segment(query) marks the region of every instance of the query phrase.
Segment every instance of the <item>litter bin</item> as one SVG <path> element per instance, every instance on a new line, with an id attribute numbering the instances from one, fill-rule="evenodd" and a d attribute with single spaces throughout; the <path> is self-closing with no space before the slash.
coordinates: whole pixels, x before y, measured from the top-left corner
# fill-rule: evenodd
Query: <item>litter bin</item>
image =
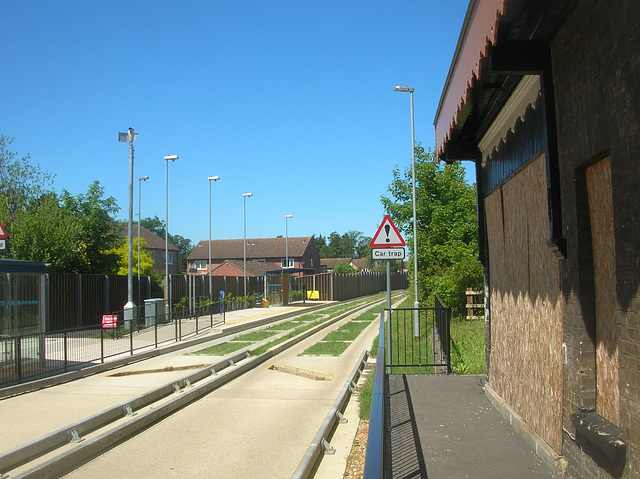
<path id="1" fill-rule="evenodd" d="M 151 298 L 145 300 L 145 326 L 148 327 L 153 326 L 157 323 L 160 323 L 161 318 L 164 316 L 164 299 L 160 298 Z"/>

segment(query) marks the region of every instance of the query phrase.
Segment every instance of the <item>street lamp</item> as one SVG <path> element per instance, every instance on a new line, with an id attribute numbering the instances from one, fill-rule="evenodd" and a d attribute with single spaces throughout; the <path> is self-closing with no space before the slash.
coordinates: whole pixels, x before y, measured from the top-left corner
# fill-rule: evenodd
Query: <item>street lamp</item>
<path id="1" fill-rule="evenodd" d="M 141 186 L 142 182 L 147 180 L 150 178 L 147 176 L 143 176 L 138 178 L 139 183 L 138 208 L 138 230 L 137 234 L 138 246 L 137 269 L 138 281 L 138 299 L 140 302 L 141 294 L 140 275 L 141 277 L 140 268 L 141 243 L 140 234 L 141 210 Z"/>
<path id="2" fill-rule="evenodd" d="M 285 247 L 286 249 L 286 260 L 285 267 L 288 268 L 289 266 L 288 247 L 288 219 L 293 217 L 293 215 L 285 215 L 285 221 L 286 241 Z"/>
<path id="3" fill-rule="evenodd" d="M 243 244 L 243 275 L 244 291 L 244 295 L 246 298 L 246 239 L 246 198 L 254 195 L 251 193 L 244 193 L 243 196 L 244 209 L 243 220 L 244 235 L 243 236 L 244 239 Z"/>
<path id="4" fill-rule="evenodd" d="M 133 255 L 132 251 L 133 213 L 133 182 L 134 160 L 134 149 L 133 144 L 138 135 L 131 126 L 126 133 L 118 132 L 118 142 L 129 142 L 129 207 L 128 230 L 128 302 L 124 307 L 126 317 L 124 322 L 132 320 L 131 310 L 136 306 L 133 302 L 133 284 L 132 271 Z"/>
<path id="5" fill-rule="evenodd" d="M 212 292 L 211 269 L 212 256 L 211 251 L 211 246 L 212 236 L 211 232 L 212 226 L 212 217 L 211 194 L 211 182 L 220 180 L 220 176 L 208 176 L 209 190 L 209 234 L 208 257 L 208 265 L 209 287 L 209 298 L 211 302 L 213 299 Z"/>
<path id="6" fill-rule="evenodd" d="M 414 102 L 413 98 L 414 88 L 405 86 L 396 86 L 393 91 L 400 92 L 406 92 L 410 93 L 411 123 L 411 137 L 412 159 L 412 192 L 413 214 L 413 243 L 414 271 L 414 291 L 415 299 L 414 306 L 415 310 L 414 315 L 414 332 L 415 336 L 419 336 L 419 311 L 418 288 L 418 262 L 417 258 L 418 254 L 417 247 L 417 224 L 416 201 L 416 186 L 415 163 L 415 144 L 414 121 Z"/>
<path id="7" fill-rule="evenodd" d="M 168 301 L 167 306 L 167 311 L 170 316 L 171 308 L 171 290 L 168 261 L 168 227 L 169 221 L 168 198 L 168 167 L 169 161 L 175 161 L 179 159 L 178 155 L 169 155 L 164 157 L 165 161 L 165 297 Z"/>

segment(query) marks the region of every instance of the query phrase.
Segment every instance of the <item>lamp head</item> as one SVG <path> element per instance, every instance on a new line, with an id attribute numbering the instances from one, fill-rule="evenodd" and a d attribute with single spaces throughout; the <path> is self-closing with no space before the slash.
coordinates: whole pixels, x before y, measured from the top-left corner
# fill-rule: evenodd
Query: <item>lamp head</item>
<path id="1" fill-rule="evenodd" d="M 285 215 L 285 218 L 289 219 L 287 218 L 293 218 L 293 215 Z"/>
<path id="2" fill-rule="evenodd" d="M 399 92 L 409 92 L 413 93 L 414 92 L 414 88 L 406 86 L 396 86 L 394 89 L 394 91 Z"/>
<path id="3" fill-rule="evenodd" d="M 243 197 L 249 197 L 253 196 L 253 193 L 245 193 L 244 192 Z"/>
<path id="4" fill-rule="evenodd" d="M 179 159 L 178 155 L 169 155 L 164 157 L 164 159 L 168 161 L 174 161 Z"/>
<path id="5" fill-rule="evenodd" d="M 220 177 L 218 176 L 209 176 L 207 179 L 210 181 L 216 181 L 220 180 Z"/>
<path id="6" fill-rule="evenodd" d="M 140 182 L 141 181 L 145 181 L 149 179 L 149 176 L 143 176 L 138 178 Z"/>

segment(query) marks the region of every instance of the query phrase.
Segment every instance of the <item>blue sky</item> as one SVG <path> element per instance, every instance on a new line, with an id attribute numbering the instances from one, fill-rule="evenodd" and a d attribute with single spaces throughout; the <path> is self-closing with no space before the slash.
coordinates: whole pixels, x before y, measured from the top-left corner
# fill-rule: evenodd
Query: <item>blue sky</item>
<path id="1" fill-rule="evenodd" d="M 139 135 L 135 143 L 134 210 L 137 215 L 138 176 L 151 177 L 142 187 L 142 217 L 165 217 L 165 155 L 177 154 L 181 159 L 169 164 L 169 231 L 197 242 L 209 236 L 208 175 L 222 177 L 213 187 L 213 239 L 241 238 L 243 234 L 243 192 L 254 193 L 247 201 L 247 236 L 252 238 L 285 235 L 285 214 L 294 215 L 288 222 L 289 236 L 326 235 L 354 230 L 373 237 L 384 214 L 379 197 L 386 194 L 395 165 L 403 168 L 411 164 L 410 108 L 409 94 L 393 92 L 394 85 L 414 86 L 416 140 L 427 146 L 434 146 L 433 120 L 467 7 L 468 0 L 430 0 L 278 1 L 238 0 L 174 2 L 164 1 L 42 1 L 4 2 L 0 8 L 0 41 L 3 53 L 1 134 L 16 139 L 10 148 L 55 175 L 54 188 L 82 194 L 95 179 L 120 205 L 119 219 L 128 218 L 128 144 L 117 142 L 118 133 L 132 126 Z"/>

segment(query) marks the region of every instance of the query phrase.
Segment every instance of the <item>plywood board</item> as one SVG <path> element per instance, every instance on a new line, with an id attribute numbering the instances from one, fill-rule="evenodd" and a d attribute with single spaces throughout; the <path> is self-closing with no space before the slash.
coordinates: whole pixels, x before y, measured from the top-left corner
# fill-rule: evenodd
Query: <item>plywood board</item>
<path id="1" fill-rule="evenodd" d="M 491 355 L 490 384 L 556 452 L 561 453 L 562 389 L 562 322 L 559 263 L 546 244 L 549 236 L 549 224 L 547 211 L 546 166 L 545 157 L 541 156 L 485 200 L 490 258 L 491 298 Z"/>
<path id="2" fill-rule="evenodd" d="M 619 393 L 617 331 L 615 316 L 616 306 L 616 266 L 615 239 L 613 221 L 613 205 L 610 158 L 607 157 L 587 169 L 586 175 L 592 242 L 596 316 L 596 409 L 599 414 L 615 424 L 619 424 Z"/>

